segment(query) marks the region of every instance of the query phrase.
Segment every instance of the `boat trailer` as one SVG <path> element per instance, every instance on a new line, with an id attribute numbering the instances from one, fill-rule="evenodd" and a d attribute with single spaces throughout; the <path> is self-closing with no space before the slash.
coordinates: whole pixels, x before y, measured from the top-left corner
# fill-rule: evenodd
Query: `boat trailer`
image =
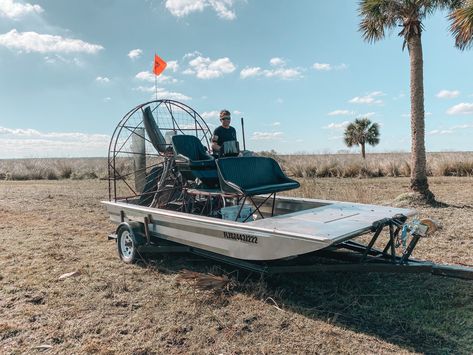
<path id="1" fill-rule="evenodd" d="M 117 229 L 124 228 L 128 229 L 136 242 L 136 251 L 139 259 L 146 260 L 149 255 L 168 253 L 190 253 L 245 270 L 266 275 L 272 275 L 290 273 L 329 272 L 384 273 L 428 273 L 434 275 L 473 280 L 473 267 L 441 264 L 412 258 L 412 254 L 419 240 L 426 236 L 426 230 L 414 225 L 407 225 L 405 216 L 396 216 L 392 218 L 386 218 L 373 224 L 370 231 L 372 236 L 367 245 L 351 240 L 346 240 L 326 248 L 302 255 L 281 260 L 265 261 L 248 261 L 230 257 L 205 250 L 177 243 L 164 239 L 153 233 L 147 227 L 152 221 L 151 215 L 139 220 L 126 217 L 124 212 L 121 213 L 122 222 Z M 108 240 L 117 240 L 117 233 L 108 236 Z M 409 237 L 406 237 L 406 226 L 412 229 Z M 402 253 L 396 253 L 396 248 L 403 244 Z M 382 249 L 373 247 L 377 241 L 379 245 L 385 245 Z M 366 235 L 366 231 L 359 234 Z"/>

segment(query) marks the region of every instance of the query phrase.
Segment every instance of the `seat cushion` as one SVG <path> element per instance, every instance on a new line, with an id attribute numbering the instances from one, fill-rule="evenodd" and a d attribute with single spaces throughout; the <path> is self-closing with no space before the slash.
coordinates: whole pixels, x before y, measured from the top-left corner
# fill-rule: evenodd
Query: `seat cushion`
<path id="1" fill-rule="evenodd" d="M 289 190 L 299 188 L 300 184 L 297 182 L 287 182 L 283 183 L 275 184 L 264 185 L 246 189 L 243 189 L 243 190 L 245 194 L 250 196 L 262 194 L 272 193 Z"/>
<path id="2" fill-rule="evenodd" d="M 189 168 L 192 170 L 203 170 L 212 169 L 216 171 L 216 165 L 215 160 L 211 159 L 213 160 L 204 160 L 190 161 L 188 164 Z"/>

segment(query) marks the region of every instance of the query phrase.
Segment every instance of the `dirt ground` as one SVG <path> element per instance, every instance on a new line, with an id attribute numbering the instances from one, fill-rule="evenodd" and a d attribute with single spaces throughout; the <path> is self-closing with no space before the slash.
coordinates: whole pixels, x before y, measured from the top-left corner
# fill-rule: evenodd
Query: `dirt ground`
<path id="1" fill-rule="evenodd" d="M 115 229 L 99 201 L 108 198 L 107 182 L 99 180 L 55 181 L 0 181 L 0 354 L 42 353 L 59 354 L 100 353 L 104 354 L 205 353 L 219 354 L 274 353 L 338 353 L 345 354 L 408 353 L 473 354 L 473 282 L 423 274 L 364 274 L 342 273 L 281 276 L 263 279 L 214 264 L 210 261 L 187 255 L 167 255 L 147 265 L 127 265 L 118 260 L 115 242 L 107 240 L 107 235 Z M 418 208 L 421 215 L 437 219 L 443 226 L 441 231 L 419 242 L 415 257 L 438 262 L 473 266 L 473 178 L 430 178 L 431 188 L 444 206 Z M 377 179 L 315 179 L 302 181 L 299 196 L 384 204 L 402 204 L 396 197 L 407 190 L 408 178 L 381 178 Z M 234 286 L 225 293 L 201 291 L 178 277 L 184 268 L 203 273 L 230 273 Z M 74 271 L 79 275 L 60 280 L 59 275 Z"/>

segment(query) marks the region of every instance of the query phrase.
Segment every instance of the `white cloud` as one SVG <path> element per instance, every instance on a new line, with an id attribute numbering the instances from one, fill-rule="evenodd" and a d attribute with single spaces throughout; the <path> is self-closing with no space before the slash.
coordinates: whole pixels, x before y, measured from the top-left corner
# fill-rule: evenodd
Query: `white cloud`
<path id="1" fill-rule="evenodd" d="M 189 62 L 189 67 L 182 73 L 187 74 L 194 75 L 198 78 L 203 79 L 211 79 L 220 77 L 226 74 L 232 73 L 236 68 L 229 58 L 220 58 L 214 61 L 207 57 L 197 56 Z"/>
<path id="2" fill-rule="evenodd" d="M 108 135 L 71 132 L 43 132 L 33 129 L 15 129 L 0 127 L 0 145 L 3 147 L 0 151 L 0 158 L 12 158 L 31 157 L 33 151 L 35 157 L 69 157 L 74 156 L 78 157 L 95 156 L 106 156 L 110 139 Z"/>
<path id="3" fill-rule="evenodd" d="M 263 75 L 267 77 L 275 77 L 286 80 L 301 78 L 302 77 L 302 73 L 300 69 L 298 68 L 276 68 L 278 69 L 270 70 L 264 70 Z"/>
<path id="4" fill-rule="evenodd" d="M 53 55 L 45 56 L 44 59 L 47 64 L 55 64 L 59 63 L 70 64 L 79 66 L 83 66 L 84 62 L 78 58 L 72 57 L 74 58 L 67 58 L 58 54 L 51 54 Z"/>
<path id="5" fill-rule="evenodd" d="M 345 115 L 354 115 L 355 113 L 354 111 L 344 110 L 335 110 L 330 112 L 326 115 L 332 116 Z"/>
<path id="6" fill-rule="evenodd" d="M 450 115 L 473 115 L 473 103 L 461 103 L 451 107 L 447 110 L 447 114 Z"/>
<path id="7" fill-rule="evenodd" d="M 106 97 L 102 100 L 105 102 L 109 102 L 113 99 L 110 97 Z"/>
<path id="8" fill-rule="evenodd" d="M 173 71 L 173 72 L 177 72 L 179 67 L 179 65 L 177 61 L 168 61 L 167 64 L 166 69 L 169 69 Z"/>
<path id="9" fill-rule="evenodd" d="M 44 34 L 40 34 L 35 32 L 18 32 L 15 28 L 9 32 L 0 35 L 0 45 L 12 49 L 18 50 L 18 51 L 46 53 L 85 53 L 94 54 L 103 49 L 102 45 L 92 44 L 76 39 L 65 38 L 60 36 Z"/>
<path id="10" fill-rule="evenodd" d="M 141 80 L 150 82 L 154 82 L 155 80 L 155 75 L 152 73 L 147 71 L 143 71 L 138 73 L 135 75 L 135 78 Z"/>
<path id="11" fill-rule="evenodd" d="M 325 129 L 343 129 L 351 122 L 347 121 L 344 121 L 340 123 L 330 123 L 329 125 L 322 127 Z"/>
<path id="12" fill-rule="evenodd" d="M 167 9 L 171 12 L 171 14 L 177 17 L 184 17 L 194 12 L 202 12 L 205 8 L 209 7 L 213 9 L 221 19 L 232 20 L 236 18 L 236 14 L 233 8 L 235 0 L 166 0 L 165 5 Z"/>
<path id="13" fill-rule="evenodd" d="M 147 71 L 138 72 L 135 76 L 136 79 L 149 82 L 156 82 L 161 84 L 164 83 L 171 83 L 173 84 L 178 82 L 178 80 L 170 76 L 165 76 L 167 75 L 162 74 L 156 77 L 157 76 L 153 73 Z"/>
<path id="14" fill-rule="evenodd" d="M 381 104 L 384 102 L 380 99 L 377 98 L 380 96 L 384 96 L 384 93 L 380 91 L 376 91 L 368 94 L 364 96 L 355 97 L 349 100 L 350 103 L 361 104 Z"/>
<path id="15" fill-rule="evenodd" d="M 260 67 L 247 67 L 243 69 L 242 69 L 240 73 L 240 77 L 243 79 L 244 79 L 255 76 L 261 75 L 262 71 Z"/>
<path id="16" fill-rule="evenodd" d="M 139 86 L 135 88 L 132 89 L 135 91 L 143 92 L 148 93 L 152 93 L 152 98 L 155 99 L 156 97 L 156 92 L 157 94 L 157 98 L 160 99 L 172 99 L 180 101 L 184 101 L 191 100 L 191 97 L 188 96 L 178 92 L 173 92 L 165 90 L 167 89 L 161 88 L 156 88 L 152 86 L 150 87 Z"/>
<path id="17" fill-rule="evenodd" d="M 284 60 L 283 59 L 278 57 L 275 57 L 270 59 L 270 65 L 273 66 L 284 66 L 286 64 Z"/>
<path id="18" fill-rule="evenodd" d="M 201 114 L 202 118 L 207 119 L 218 119 L 219 117 L 219 111 L 215 111 L 210 111 L 204 112 Z"/>
<path id="19" fill-rule="evenodd" d="M 183 60 L 186 60 L 190 58 L 194 58 L 198 56 L 202 56 L 202 53 L 198 51 L 194 51 L 192 52 L 187 53 L 183 56 Z"/>
<path id="20" fill-rule="evenodd" d="M 348 68 L 348 65 L 347 65 L 343 63 L 337 65 L 333 65 L 328 63 L 317 63 L 317 62 L 312 65 L 313 70 L 314 69 L 320 71 L 342 70 L 344 70 Z"/>
<path id="21" fill-rule="evenodd" d="M 328 71 L 332 70 L 332 66 L 330 64 L 324 63 L 314 63 L 313 66 L 314 69 L 321 71 Z"/>
<path id="22" fill-rule="evenodd" d="M 450 128 L 450 129 L 454 130 L 456 129 L 460 129 L 473 128 L 473 123 L 466 123 L 468 124 L 457 125 Z"/>
<path id="23" fill-rule="evenodd" d="M 98 76 L 95 80 L 100 83 L 104 83 L 105 84 L 110 82 L 110 79 L 108 77 L 104 77 Z"/>
<path id="24" fill-rule="evenodd" d="M 460 93 L 458 90 L 448 91 L 450 90 L 442 90 L 436 94 L 437 99 L 438 98 L 445 99 L 449 99 L 457 97 L 461 94 Z"/>
<path id="25" fill-rule="evenodd" d="M 440 130 L 436 129 L 437 130 L 432 130 L 427 133 L 429 135 L 440 135 L 453 134 L 454 132 L 453 130 L 449 129 L 444 130 Z"/>
<path id="26" fill-rule="evenodd" d="M 374 116 L 375 115 L 377 114 L 374 112 L 366 112 L 368 113 L 361 114 L 358 116 L 363 117 L 369 118 Z"/>
<path id="27" fill-rule="evenodd" d="M 446 129 L 435 129 L 428 132 L 426 133 L 429 135 L 442 135 L 453 134 L 457 132 L 455 131 L 469 129 L 473 128 L 473 123 L 467 123 L 465 124 L 455 125 Z"/>
<path id="28" fill-rule="evenodd" d="M 297 79 L 302 77 L 302 69 L 298 68 L 289 68 L 285 67 L 285 62 L 280 58 L 272 58 L 270 61 L 270 65 L 276 67 L 273 69 L 266 69 L 264 70 L 259 67 L 245 67 L 240 73 L 240 78 L 244 79 L 252 77 L 262 76 L 270 78 L 274 77 L 279 78 L 285 80 Z"/>
<path id="29" fill-rule="evenodd" d="M 281 122 L 275 122 L 271 125 L 273 126 L 277 127 L 275 126 L 280 126 L 281 124 Z"/>
<path id="30" fill-rule="evenodd" d="M 127 55 L 129 58 L 133 60 L 138 58 L 141 57 L 141 56 L 143 52 L 141 49 L 132 49 Z"/>
<path id="31" fill-rule="evenodd" d="M 253 134 L 251 138 L 253 140 L 269 140 L 278 139 L 282 138 L 283 132 L 253 132 Z"/>
<path id="32" fill-rule="evenodd" d="M 166 0 L 165 6 L 171 13 L 173 15 L 177 17 L 181 17 L 186 16 L 193 12 L 202 12 L 207 4 L 207 0 Z"/>
<path id="33" fill-rule="evenodd" d="M 34 13 L 38 14 L 44 12 L 43 8 L 39 5 L 35 4 L 14 2 L 13 0 L 0 0 L 0 17 L 4 17 L 12 19 L 17 19 L 26 15 Z"/>
<path id="34" fill-rule="evenodd" d="M 242 112 L 238 110 L 234 110 L 233 113 L 233 114 L 237 115 L 241 115 L 242 113 Z"/>

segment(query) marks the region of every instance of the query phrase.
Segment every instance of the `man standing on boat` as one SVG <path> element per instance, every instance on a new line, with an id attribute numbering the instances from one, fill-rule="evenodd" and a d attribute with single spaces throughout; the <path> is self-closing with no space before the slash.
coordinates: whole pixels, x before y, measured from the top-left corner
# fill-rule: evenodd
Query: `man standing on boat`
<path id="1" fill-rule="evenodd" d="M 237 134 L 235 128 L 230 126 L 231 119 L 231 115 L 229 111 L 224 109 L 220 111 L 220 116 L 221 126 L 217 127 L 214 131 L 212 139 L 212 146 L 213 153 L 220 156 L 227 155 L 238 155 L 239 152 L 237 140 Z"/>

